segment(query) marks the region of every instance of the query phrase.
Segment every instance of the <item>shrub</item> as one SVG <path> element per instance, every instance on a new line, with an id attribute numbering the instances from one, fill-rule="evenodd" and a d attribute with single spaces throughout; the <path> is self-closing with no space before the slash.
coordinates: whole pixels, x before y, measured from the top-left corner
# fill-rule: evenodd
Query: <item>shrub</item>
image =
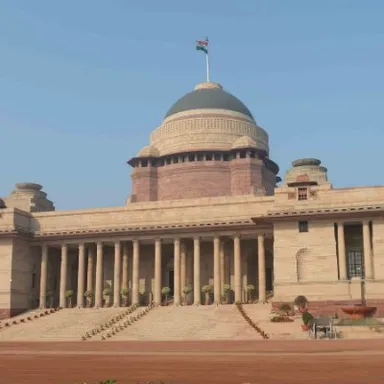
<path id="1" fill-rule="evenodd" d="M 290 305 L 286 303 L 284 303 L 280 306 L 279 310 L 280 308 L 280 311 L 286 312 L 290 312 L 292 309 Z"/>
<path id="2" fill-rule="evenodd" d="M 310 321 L 314 318 L 312 314 L 307 311 L 302 314 L 302 320 L 304 325 L 308 325 Z"/>
<path id="3" fill-rule="evenodd" d="M 294 305 L 296 306 L 300 309 L 305 309 L 307 307 L 308 303 L 307 297 L 300 295 L 296 297 L 294 301 Z"/>
<path id="4" fill-rule="evenodd" d="M 111 294 L 111 289 L 107 287 L 107 289 L 106 287 L 103 291 L 103 295 L 106 296 L 110 296 Z"/>
<path id="5" fill-rule="evenodd" d="M 283 315 L 278 315 L 271 318 L 271 322 L 278 323 L 291 322 L 295 321 L 287 316 Z"/>

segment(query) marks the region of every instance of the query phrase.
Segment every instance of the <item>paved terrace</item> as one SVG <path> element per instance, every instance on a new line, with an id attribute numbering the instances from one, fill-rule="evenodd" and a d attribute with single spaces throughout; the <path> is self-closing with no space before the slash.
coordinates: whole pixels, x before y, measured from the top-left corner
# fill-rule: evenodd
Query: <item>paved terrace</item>
<path id="1" fill-rule="evenodd" d="M 314 384 L 332 383 L 365 384 L 382 384 L 384 377 L 382 366 L 384 359 L 383 345 L 381 340 L 354 341 L 338 340 L 303 341 L 267 341 L 169 342 L 104 342 L 32 343 L 0 343 L 0 370 L 2 374 L 2 382 L 24 384 L 50 383 L 67 384 L 86 382 L 90 384 L 97 383 L 102 379 L 115 378 L 120 384 L 143 382 L 150 380 L 163 380 L 167 383 L 189 384 L 206 383 L 212 384 L 271 383 L 297 384 L 310 382 Z"/>

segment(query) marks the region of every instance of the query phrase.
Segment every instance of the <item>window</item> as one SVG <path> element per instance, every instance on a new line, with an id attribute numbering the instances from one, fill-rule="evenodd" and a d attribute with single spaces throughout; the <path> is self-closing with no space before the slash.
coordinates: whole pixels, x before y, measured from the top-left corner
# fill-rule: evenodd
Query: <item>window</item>
<path id="1" fill-rule="evenodd" d="M 34 289 L 36 284 L 36 273 L 32 273 L 32 285 L 31 283 L 32 287 L 30 288 Z"/>
<path id="2" fill-rule="evenodd" d="M 307 200 L 308 196 L 308 193 L 307 188 L 298 188 L 298 199 L 299 201 L 306 200 Z"/>
<path id="3" fill-rule="evenodd" d="M 348 278 L 350 279 L 354 277 L 359 277 L 363 278 L 364 274 L 363 256 L 361 250 L 359 249 L 350 249 L 347 253 L 348 274 Z"/>
<path id="4" fill-rule="evenodd" d="M 308 232 L 308 221 L 300 221 L 299 220 L 298 225 L 299 232 Z"/>

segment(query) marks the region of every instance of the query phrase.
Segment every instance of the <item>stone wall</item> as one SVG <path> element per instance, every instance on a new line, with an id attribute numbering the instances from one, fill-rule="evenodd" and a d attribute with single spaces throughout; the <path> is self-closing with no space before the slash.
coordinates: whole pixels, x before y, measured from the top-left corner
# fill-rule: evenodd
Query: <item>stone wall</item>
<path id="1" fill-rule="evenodd" d="M 135 167 L 132 172 L 132 189 L 131 202 L 137 202 L 164 200 L 175 200 L 237 195 L 262 194 L 273 194 L 275 183 L 275 175 L 265 167 L 262 160 L 254 158 L 237 158 L 230 161 L 214 160 L 205 161 L 181 162 L 158 167 Z"/>
<path id="2" fill-rule="evenodd" d="M 10 290 L 11 284 L 10 279 L 11 281 L 12 259 L 13 245 L 11 239 L 0 239 L 0 319 L 5 318 L 10 316 L 11 300 Z"/>

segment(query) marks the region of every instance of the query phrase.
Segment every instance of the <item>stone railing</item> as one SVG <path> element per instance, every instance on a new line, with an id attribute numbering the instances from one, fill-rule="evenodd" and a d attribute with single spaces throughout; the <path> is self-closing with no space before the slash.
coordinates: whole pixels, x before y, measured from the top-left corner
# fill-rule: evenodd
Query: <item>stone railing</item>
<path id="1" fill-rule="evenodd" d="M 114 326 L 106 333 L 101 336 L 101 340 L 106 340 L 112 338 L 113 336 L 127 328 L 135 322 L 137 321 L 145 315 L 151 310 L 157 306 L 152 303 L 137 313 L 132 314 L 129 318 L 114 324 Z"/>
<path id="2" fill-rule="evenodd" d="M 60 309 L 61 308 L 57 308 L 53 309 L 40 309 L 36 311 L 15 317 L 16 318 L 11 318 L 4 321 L 0 322 L 0 329 L 8 328 L 8 327 L 22 324 L 37 320 L 41 318 L 55 313 L 59 311 Z"/>
<path id="3" fill-rule="evenodd" d="M 116 324 L 120 322 L 123 319 L 129 316 L 136 310 L 138 306 L 135 304 L 126 309 L 123 313 L 114 316 L 109 320 L 104 323 L 98 325 L 94 328 L 91 330 L 87 332 L 82 336 L 82 340 L 85 341 L 90 339 L 107 330 L 111 328 Z"/>
<path id="4" fill-rule="evenodd" d="M 263 339 L 269 339 L 269 335 L 265 332 L 249 317 L 245 311 L 241 302 L 235 303 L 238 310 L 242 316 L 253 329 L 260 334 Z"/>

